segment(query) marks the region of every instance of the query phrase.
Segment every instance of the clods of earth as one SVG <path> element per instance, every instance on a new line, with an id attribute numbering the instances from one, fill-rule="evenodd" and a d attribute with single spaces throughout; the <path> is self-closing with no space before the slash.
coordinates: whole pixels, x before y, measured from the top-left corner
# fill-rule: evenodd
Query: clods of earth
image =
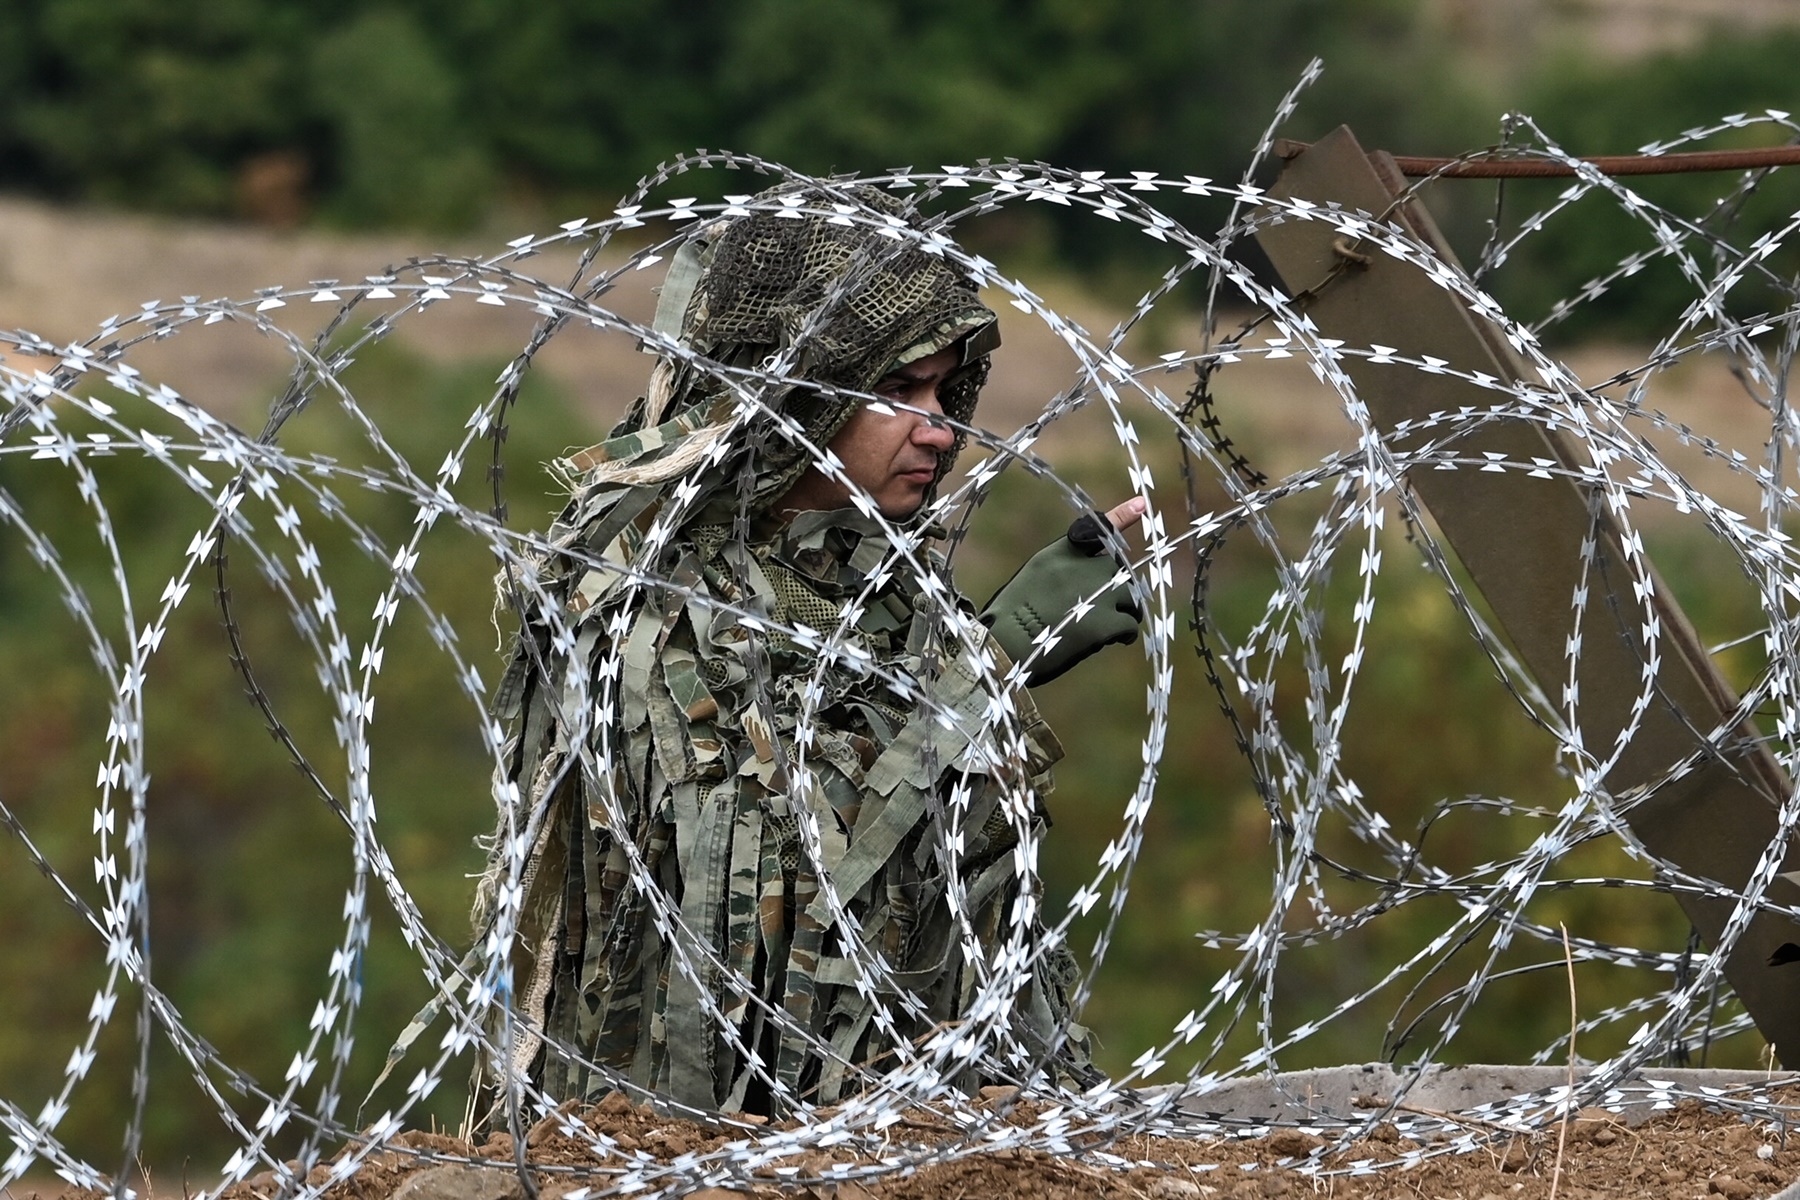
<path id="1" fill-rule="evenodd" d="M 677 1119 L 616 1096 L 543 1119 L 526 1134 L 529 1193 L 515 1166 L 514 1138 L 498 1132 L 475 1144 L 438 1133 L 406 1132 L 326 1193 L 330 1200 L 532 1200 L 566 1200 L 573 1193 L 592 1194 L 620 1182 L 614 1173 L 591 1174 L 600 1161 L 582 1140 L 565 1132 L 569 1119 L 611 1139 L 632 1161 L 646 1193 L 670 1188 L 691 1200 L 905 1200 L 1129 1198 L 1133 1200 L 1228 1200 L 1324 1196 L 1346 1200 L 1601 1200 L 1658 1197 L 1740 1200 L 1772 1196 L 1800 1179 L 1800 1141 L 1778 1125 L 1686 1103 L 1635 1126 L 1604 1110 L 1586 1110 L 1573 1121 L 1530 1135 L 1504 1135 L 1471 1152 L 1416 1156 L 1422 1147 L 1388 1124 L 1322 1161 L 1327 1170 L 1361 1162 L 1365 1173 L 1309 1175 L 1277 1164 L 1306 1158 L 1324 1139 L 1289 1128 L 1259 1138 L 1185 1139 L 1132 1135 L 1083 1149 L 1147 1166 L 1118 1167 L 1034 1150 L 987 1151 L 933 1160 L 931 1150 L 961 1145 L 956 1125 L 930 1110 L 914 1110 L 884 1133 L 886 1144 L 862 1153 L 848 1145 L 806 1149 L 720 1185 L 680 1187 L 668 1164 L 744 1144 L 750 1131 Z M 228 1188 L 220 1200 L 277 1200 L 282 1180 L 272 1170 Z M 853 1168 L 904 1153 L 917 1164 L 906 1170 L 858 1176 Z M 1025 1123 L 1037 1115 L 1029 1102 L 1010 1106 L 1008 1121 Z M 191 1191 L 151 1185 L 150 1200 Z M 104 1193 L 63 1193 L 63 1200 L 104 1200 Z M 1411 1164 L 1368 1171 L 1366 1164 L 1410 1159 Z M 37 1200 L 35 1192 L 14 1186 L 15 1200 Z M 310 1182 L 326 1180 L 329 1164 L 314 1167 Z"/>

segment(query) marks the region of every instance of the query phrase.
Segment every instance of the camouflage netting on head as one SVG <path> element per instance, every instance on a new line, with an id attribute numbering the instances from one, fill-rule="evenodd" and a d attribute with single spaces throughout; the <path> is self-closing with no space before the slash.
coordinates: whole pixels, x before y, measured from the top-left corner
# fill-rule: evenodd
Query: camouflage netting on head
<path id="1" fill-rule="evenodd" d="M 1800 813 L 1792 785 L 1770 790 L 1746 874 L 1719 879 L 1633 826 L 1753 751 L 1791 778 L 1800 750 L 1800 554 L 1796 553 L 1794 217 L 1733 229 L 1721 215 L 1800 210 L 1781 172 L 1722 182 L 1719 207 L 1672 214 L 1518 123 L 1512 152 L 1576 170 L 1565 194 L 1460 270 L 1389 211 L 1184 176 L 993 164 L 810 181 L 746 156 L 702 153 L 671 164 L 613 211 L 480 257 L 443 256 L 214 300 L 151 301 L 73 342 L 0 331 L 0 614 L 29 625 L 44 654 L 4 664 L 0 1028 L 26 1029 L 0 1064 L 1 1187 L 50 1169 L 91 1188 L 184 1112 L 227 1132 L 217 1159 L 172 1154 L 203 1195 L 267 1169 L 258 1194 L 313 1198 L 378 1156 L 419 1153 L 401 1132 L 461 1120 L 463 1084 L 479 1060 L 502 1138 L 474 1166 L 523 1171 L 532 1130 L 586 1147 L 572 1195 L 671 1196 L 770 1179 L 823 1188 L 954 1157 L 1034 1148 L 1113 1169 L 1146 1152 L 1133 1134 L 1228 1135 L 1266 1127 L 1213 1111 L 1219 1085 L 1340 1053 L 1408 1062 L 1393 1092 L 1339 1112 L 1296 1095 L 1296 1170 L 1358 1173 L 1473 1149 L 1622 1097 L 1640 1071 L 1693 1054 L 1751 1067 L 1764 1050 L 1725 975 L 1757 931 L 1796 920 L 1785 860 Z M 994 396 L 950 414 L 972 451 L 913 520 L 890 521 L 875 505 L 780 526 L 767 509 L 794 463 L 831 473 L 827 410 L 975 307 L 976 288 L 1010 309 L 1008 334 L 1061 389 L 1001 424 Z M 1151 504 L 1122 569 L 1147 613 L 1142 645 L 1081 668 L 1124 683 L 1032 698 L 953 587 L 985 522 L 1009 565 L 1029 555 L 1007 519 L 1049 508 L 1061 526 L 1095 499 L 1056 468 L 1064 448 Z M 1668 264 L 1693 297 L 1641 358 L 1580 376 L 1475 282 L 1585 200 L 1643 231 L 1638 252 L 1542 317 L 1550 327 Z M 571 327 L 647 346 L 660 359 L 640 411 L 590 456 L 553 530 L 507 521 L 494 493 L 542 347 Z M 1591 623 L 1530 672 L 1419 499 L 1430 476 L 1442 490 L 1546 480 L 1581 497 L 1568 588 L 1542 611 Z M 834 334 L 859 289 L 812 283 L 725 336 L 680 312 L 657 327 L 608 307 L 641 269 L 788 221 L 830 262 L 891 272 L 898 300 Z M 1026 208 L 1072 214 L 1157 256 L 1144 296 L 1108 333 L 1091 332 L 969 246 L 987 213 Z M 526 347 L 448 435 L 395 401 L 375 343 L 449 312 L 484 319 L 505 309 L 538 321 Z M 1696 555 L 1709 642 L 1742 702 L 1676 731 L 1686 750 L 1621 788 L 1610 771 L 1669 702 L 1662 675 L 1686 627 L 1631 615 L 1670 588 L 1648 555 L 1673 543 Z M 1523 368 L 1509 374 L 1318 327 L 1332 289 L 1398 263 Z M 280 828 L 272 855 L 212 858 L 212 875 L 254 871 L 259 913 L 328 892 L 304 954 L 283 943 L 207 977 L 225 907 L 177 927 L 206 880 L 192 860 L 296 810 L 330 825 L 324 851 Z M 249 332 L 288 347 L 295 372 L 255 436 L 161 377 L 163 346 Z M 1569 1057 L 1569 1002 L 1588 1071 L 1571 1085 L 1458 1114 L 1407 1101 L 1428 1063 L 1479 1059 L 1497 1031 L 1534 1039 L 1524 1057 Z M 729 1128 L 729 1137 L 657 1156 L 557 1109 L 607 1087 Z M 1242 266 L 1241 238 L 1283 229 L 1317 234 L 1332 276 L 1297 303 Z M 500 823 L 479 938 L 442 901 L 485 864 L 441 829 L 457 814 Z M 1467 398 L 1384 425 L 1362 370 L 1421 389 L 1454 380 Z M 671 192 L 697 168 L 769 172 L 778 191 L 702 202 Z M 270 1017 L 289 958 L 320 974 L 290 1026 Z M 518 654 L 494 648 L 485 579 L 499 562 Z M 1791 137 L 1800 125 L 1775 112 L 1682 136 Z M 1068 712 L 1062 791 L 1045 795 L 1051 704 Z M 1701 1099 L 1778 1122 L 1796 1114 L 1763 1089 Z M 1526 429 L 1569 453 L 1487 450 L 1494 431 Z M 1712 906 L 1718 933 L 1690 941 L 1672 896 Z M 1283 390 L 1311 405 L 1275 435 L 1255 422 Z M 1069 788 L 1072 765 L 1123 748 L 1118 774 Z M 1209 872 L 1169 858 L 1198 827 L 1217 849 Z M 1623 685 L 1595 696 L 1595 661 L 1629 652 Z M 1122 929 L 1144 969 L 1121 984 L 1109 953 Z M 1206 319 L 1146 321 L 1179 290 Z M 84 696 L 49 680 L 70 662 L 93 665 Z M 214 703 L 250 691 L 250 738 Z M 1680 390 L 1695 375 L 1724 382 L 1704 411 Z M 713 1111 L 738 1106 L 792 1114 L 783 1128 Z M 1238 304 L 1250 327 L 1213 322 L 1212 297 Z M 430 784 L 421 758 L 474 764 Z M 575 273 L 558 282 L 543 265 L 568 248 Z M 1606 702 L 1627 715 L 1609 732 L 1589 719 Z M 1522 508 L 1509 547 L 1537 547 Z M 38 954 L 37 921 L 67 937 Z M 1053 879 L 1044 846 L 1072 847 Z M 1404 1139 L 1358 1140 L 1390 1120 Z M 195 815 L 209 785 L 230 801 Z"/>
<path id="2" fill-rule="evenodd" d="M 943 252 L 949 245 L 943 233 L 923 230 L 907 203 L 893 193 L 862 186 L 843 193 L 861 207 L 860 222 L 836 211 L 844 201 L 791 186 L 759 194 L 760 210 L 727 222 L 708 238 L 703 274 L 682 321 L 683 339 L 705 354 L 740 345 L 796 350 L 796 373 L 815 383 L 865 391 L 910 349 L 918 356 L 948 344 L 943 327 L 969 331 L 994 321 L 969 277 Z M 967 421 L 973 409 L 949 414 Z"/>
<path id="3" fill-rule="evenodd" d="M 733 478 L 761 511 L 781 498 L 843 425 L 878 381 L 897 366 L 953 346 L 961 350 L 961 364 L 940 390 L 940 404 L 959 429 L 953 449 L 939 460 L 939 479 L 952 468 L 988 370 L 988 354 L 999 342 L 994 314 L 981 303 L 975 283 L 945 250 L 949 241 L 897 195 L 868 186 L 822 189 L 816 184 L 789 184 L 762 193 L 694 232 L 676 255 L 658 312 L 658 329 L 692 354 L 665 353 L 645 398 L 616 430 L 611 443 L 585 453 L 577 468 L 599 466 L 594 481 L 662 482 L 690 469 L 733 413 L 739 425 L 731 458 L 715 461 L 702 485 L 709 493 Z M 652 448 L 662 466 L 646 470 L 637 436 L 645 427 L 681 424 Z M 793 425 L 743 417 L 745 413 L 779 413 Z M 768 367 L 773 376 L 748 374 Z"/>

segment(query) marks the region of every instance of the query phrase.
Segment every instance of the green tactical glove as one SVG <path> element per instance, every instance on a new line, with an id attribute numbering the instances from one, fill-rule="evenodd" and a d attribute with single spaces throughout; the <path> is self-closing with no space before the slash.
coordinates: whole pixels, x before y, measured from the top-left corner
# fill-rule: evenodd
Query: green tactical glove
<path id="1" fill-rule="evenodd" d="M 981 616 L 1008 657 L 1017 664 L 1036 654 L 1026 674 L 1027 685 L 1035 687 L 1057 677 L 1107 644 L 1136 642 L 1142 612 L 1125 581 L 1113 582 L 1120 566 L 1104 540 L 1105 518 L 1092 514 L 1076 519 L 1066 535 L 1032 557 L 986 605 Z M 1085 602 L 1090 608 L 1058 629 L 1047 646 L 1037 639 Z"/>

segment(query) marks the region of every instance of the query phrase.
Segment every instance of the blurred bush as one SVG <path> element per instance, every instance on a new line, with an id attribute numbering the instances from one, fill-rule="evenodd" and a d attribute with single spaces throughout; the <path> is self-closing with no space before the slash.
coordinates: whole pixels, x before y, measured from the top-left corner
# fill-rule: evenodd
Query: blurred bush
<path id="1" fill-rule="evenodd" d="M 1084 168 L 1164 170 L 1236 178 L 1277 100 L 1314 54 L 1334 64 L 1309 106 L 1322 129 L 1349 119 L 1376 138 L 1444 150 L 1477 135 L 1453 67 L 1417 0 L 1384 0 L 1350 9 L 1320 0 L 1013 2 L 972 7 L 947 0 L 892 0 L 848 5 L 819 0 L 621 0 L 603 5 L 557 0 L 521 6 L 489 0 L 390 0 L 374 7 L 344 0 L 20 0 L 0 16 L 0 183 L 38 193 L 180 212 L 226 214 L 240 201 L 239 175 L 274 154 L 306 163 L 303 185 L 320 212 L 341 223 L 436 225 L 470 222 L 505 189 L 552 199 L 620 195 L 659 160 L 702 146 L 751 151 L 811 172 L 1012 157 Z"/>
<path id="2" fill-rule="evenodd" d="M 1787 113 L 1793 106 L 1792 65 L 1800 51 L 1800 29 L 1740 37 L 1718 37 L 1690 51 L 1612 63 L 1569 49 L 1547 61 L 1520 105 L 1559 146 L 1576 155 L 1626 154 L 1654 143 L 1667 144 L 1688 130 L 1711 128 L 1733 114 Z M 1591 194 L 1529 237 L 1505 271 L 1498 295 L 1517 319 L 1535 321 L 1550 315 L 1557 300 L 1573 296 L 1591 280 L 1608 275 L 1630 254 L 1657 250 L 1657 235 L 1614 196 Z M 1617 183 L 1676 214 L 1675 232 L 1712 275 L 1709 236 L 1730 234 L 1740 256 L 1754 236 L 1782 229 L 1800 204 L 1800 172 L 1787 168 L 1761 173 L 1718 172 L 1621 178 Z M 1664 255 L 1611 287 L 1603 302 L 1584 306 L 1556 324 L 1553 336 L 1565 342 L 1593 335 L 1644 337 L 1670 333 L 1695 295 L 1695 285 Z M 1787 284 L 1766 282 L 1753 272 L 1722 300 L 1736 318 L 1787 306 Z M 1513 230 L 1527 215 L 1554 202 L 1570 181 L 1509 181 L 1504 208 Z M 1793 129 L 1767 122 L 1717 134 L 1682 150 L 1743 149 L 1793 141 Z M 1780 281 L 1800 271 L 1800 253 L 1790 235 L 1764 263 Z"/>
<path id="3" fill-rule="evenodd" d="M 226 1062 L 277 1091 L 325 990 L 327 964 L 343 939 L 353 860 L 350 828 L 268 732 L 229 657 L 237 651 L 221 623 L 212 564 L 204 562 L 147 671 L 145 694 L 148 949 L 154 983 Z M 376 832 L 429 928 L 457 958 L 466 949 L 472 880 L 483 860 L 472 839 L 493 829 L 492 768 L 476 730 L 482 711 L 465 697 L 421 607 L 404 599 L 385 644 L 369 735 Z M 96 766 L 104 759 L 114 694 L 90 657 L 90 644 L 12 524 L 0 524 L 0 798 L 79 899 L 97 910 L 103 901 L 92 862 L 98 850 Z M 107 942 L 35 871 L 21 841 L 0 828 L 0 945 L 6 952 L 7 987 L 0 989 L 0 1096 L 36 1112 L 58 1084 L 102 979 Z M 333 731 L 339 713 L 283 588 L 312 622 L 315 603 L 296 548 L 275 529 L 271 505 L 247 496 L 241 510 L 274 563 L 264 565 L 245 538 L 225 544 L 238 640 L 269 703 L 336 803 L 347 804 L 348 756 Z M 365 347 L 343 377 L 380 424 L 391 447 L 426 481 L 463 434 L 468 413 L 491 394 L 498 362 L 437 366 L 386 343 Z M 141 452 L 91 460 L 94 493 L 107 508 L 137 621 L 145 622 L 212 508 Z M 376 601 L 391 582 L 390 556 L 415 525 L 402 496 L 364 489 L 340 475 L 328 478 L 355 530 L 290 486 L 282 492 L 318 553 L 338 625 L 353 648 L 369 642 Z M 120 657 L 125 607 L 90 507 L 63 466 L 0 457 L 0 487 L 83 590 L 99 636 Z M 361 996 L 357 1056 L 341 1087 L 340 1119 L 351 1121 L 389 1043 L 431 993 L 389 903 L 371 883 L 372 943 L 353 976 Z M 427 602 L 490 687 L 501 667 L 493 613 L 495 560 L 483 542 L 445 523 L 425 536 L 415 570 Z M 144 1160 L 156 1165 L 192 1162 L 197 1177 L 217 1168 L 233 1144 L 164 1037 L 153 1037 Z M 560 502 L 542 464 L 564 451 L 580 421 L 540 375 L 531 377 L 510 428 L 505 460 L 513 528 L 543 529 Z M 126 987 L 90 1080 L 78 1089 L 59 1136 L 92 1163 L 113 1160 L 125 1125 L 138 991 Z M 350 470 L 387 461 L 325 394 L 287 428 L 282 447 Z M 481 446 L 452 494 L 478 511 L 491 505 Z M 461 1120 L 461 1079 L 453 1077 L 416 1122 Z M 114 795 L 111 843 L 124 873 L 127 798 Z M 114 397 L 134 421 L 183 442 L 172 421 L 160 429 L 140 401 Z M 264 1102 L 234 1093 L 226 1074 L 209 1075 L 252 1121 Z M 305 1094 L 312 1108 L 331 1066 L 325 1061 Z M 223 469 L 195 461 L 218 484 Z"/>

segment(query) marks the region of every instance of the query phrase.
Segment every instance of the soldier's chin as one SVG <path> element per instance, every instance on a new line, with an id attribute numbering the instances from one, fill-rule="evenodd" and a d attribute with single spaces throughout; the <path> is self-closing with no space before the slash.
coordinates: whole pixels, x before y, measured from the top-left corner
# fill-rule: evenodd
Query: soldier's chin
<path id="1" fill-rule="evenodd" d="M 898 497 L 878 505 L 882 515 L 890 521 L 897 522 L 909 520 L 919 512 L 924 503 L 926 488 L 919 488 L 916 493 L 909 490 L 908 494 L 902 497 Z"/>

